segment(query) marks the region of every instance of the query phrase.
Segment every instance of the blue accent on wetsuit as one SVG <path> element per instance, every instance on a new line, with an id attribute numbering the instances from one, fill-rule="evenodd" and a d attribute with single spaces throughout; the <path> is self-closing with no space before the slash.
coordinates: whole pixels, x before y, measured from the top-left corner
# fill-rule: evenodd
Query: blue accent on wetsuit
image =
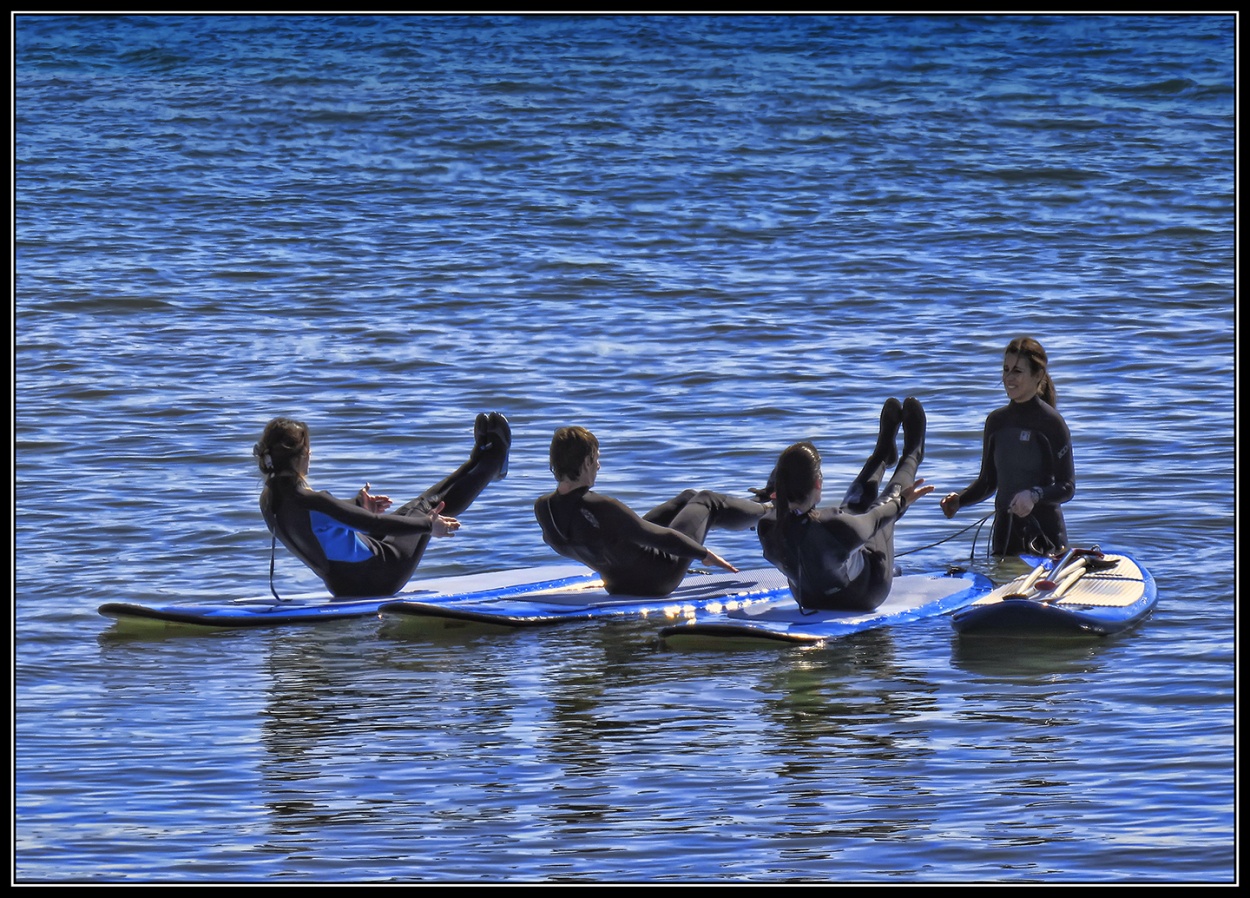
<path id="1" fill-rule="evenodd" d="M 375 514 L 323 491 L 314 491 L 288 477 L 272 479 L 261 496 L 261 509 L 267 524 L 278 540 L 319 576 L 335 597 L 352 597 L 390 595 L 398 591 L 411 576 L 432 534 L 430 518 L 420 509 L 407 507 L 393 514 Z"/>
<path id="2" fill-rule="evenodd" d="M 311 528 L 329 561 L 348 562 L 367 561 L 374 554 L 361 538 L 359 532 L 318 511 L 311 511 L 309 515 Z"/>
<path id="3" fill-rule="evenodd" d="M 332 595 L 339 597 L 390 596 L 401 590 L 414 573 L 433 534 L 430 512 L 442 502 L 444 516 L 455 517 L 466 509 L 486 485 L 502 477 L 507 465 L 511 436 L 507 419 L 497 413 L 479 415 L 475 431 L 477 440 L 468 460 L 452 473 L 391 514 L 375 514 L 353 503 L 335 498 L 328 492 L 312 490 L 292 475 L 271 477 L 260 497 L 260 507 L 268 527 L 283 545 L 321 578 Z"/>

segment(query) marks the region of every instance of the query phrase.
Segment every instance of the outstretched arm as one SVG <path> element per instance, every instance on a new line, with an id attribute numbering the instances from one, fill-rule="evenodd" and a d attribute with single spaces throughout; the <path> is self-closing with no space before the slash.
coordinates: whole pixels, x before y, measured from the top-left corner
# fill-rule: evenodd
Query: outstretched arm
<path id="1" fill-rule="evenodd" d="M 677 530 L 647 521 L 619 500 L 598 494 L 587 494 L 586 501 L 605 533 L 611 533 L 613 539 L 625 540 L 675 556 L 694 559 L 706 558 L 710 552 L 707 548 L 689 536 Z"/>
<path id="2" fill-rule="evenodd" d="M 917 478 L 912 486 L 893 496 L 871 507 L 868 511 L 856 514 L 841 512 L 835 509 L 828 509 L 820 513 L 820 523 L 829 530 L 838 532 L 838 539 L 849 552 L 862 546 L 887 523 L 897 520 L 910 505 L 920 498 L 932 492 L 935 488 L 926 484 L 923 478 Z"/>
<path id="3" fill-rule="evenodd" d="M 991 422 L 987 419 L 983 440 L 983 451 L 980 471 L 977 479 L 961 492 L 953 492 L 946 495 L 941 501 L 941 507 L 946 517 L 951 518 L 961 508 L 978 503 L 996 491 L 998 478 L 994 458 Z"/>
<path id="4" fill-rule="evenodd" d="M 703 563 L 713 566 L 720 567 L 733 573 L 737 573 L 738 569 L 713 551 L 709 549 L 703 559 Z"/>
<path id="5" fill-rule="evenodd" d="M 445 509 L 445 503 L 441 502 L 431 510 L 428 516 L 432 532 L 435 537 L 450 537 L 461 527 L 460 523 L 456 518 L 443 516 L 441 512 Z"/>
<path id="6" fill-rule="evenodd" d="M 340 500 L 325 492 L 300 490 L 299 501 L 310 510 L 317 511 L 354 530 L 376 536 L 418 532 L 432 532 L 433 525 L 431 516 L 419 515 L 377 514 L 353 502 Z"/>

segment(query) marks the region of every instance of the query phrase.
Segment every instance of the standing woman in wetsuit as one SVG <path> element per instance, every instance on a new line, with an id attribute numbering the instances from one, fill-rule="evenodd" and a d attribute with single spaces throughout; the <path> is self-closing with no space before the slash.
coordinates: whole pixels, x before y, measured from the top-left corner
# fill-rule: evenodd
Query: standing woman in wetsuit
<path id="1" fill-rule="evenodd" d="M 449 537 L 461 526 L 454 516 L 466 510 L 487 484 L 506 476 L 511 436 L 509 424 L 501 413 L 478 414 L 475 425 L 475 443 L 467 461 L 450 475 L 392 514 L 384 514 L 392 503 L 388 496 L 370 494 L 368 483 L 350 503 L 323 491 L 313 491 L 307 482 L 310 448 L 308 428 L 303 422 L 281 416 L 270 421 L 252 451 L 266 483 L 260 497 L 260 510 L 273 536 L 317 574 L 334 597 L 390 596 L 398 592 L 413 575 L 432 536 Z"/>
<path id="2" fill-rule="evenodd" d="M 1060 506 L 1072 498 L 1076 486 L 1069 428 L 1056 409 L 1056 393 L 1048 372 L 1048 356 L 1039 342 L 1029 337 L 1014 338 L 1003 353 L 1002 382 L 1010 402 L 988 415 L 984 430 L 981 470 L 977 479 L 961 492 L 952 492 L 941 500 L 941 508 L 949 519 L 960 509 L 975 504 L 996 493 L 991 552 L 997 555 L 1059 552 L 1067 547 L 1066 525 Z"/>
<path id="3" fill-rule="evenodd" d="M 924 455 L 926 417 L 920 402 L 911 396 L 902 403 L 891 397 L 883 406 L 877 444 L 839 507 L 818 508 L 823 488 L 820 453 L 808 440 L 792 445 L 781 453 L 767 488 L 774 502 L 774 514 L 760 521 L 758 533 L 764 556 L 786 576 L 794 599 L 804 609 L 872 611 L 888 598 L 896 572 L 894 562 L 894 528 L 908 507 L 934 489 L 915 475 Z M 880 482 L 889 464 L 898 464 L 884 492 L 879 495 Z M 904 435 L 903 456 L 899 458 L 895 440 L 901 424 Z"/>
<path id="4" fill-rule="evenodd" d="M 663 598 L 679 587 L 693 559 L 734 572 L 738 569 L 702 544 L 710 529 L 746 530 L 754 525 L 766 511 L 758 502 L 690 488 L 641 516 L 618 500 L 592 491 L 599 469 L 599 443 L 593 433 L 577 425 L 556 430 L 550 448 L 550 468 L 557 481 L 557 490 L 536 500 L 535 515 L 546 543 L 561 555 L 582 562 L 601 576 L 607 593 Z"/>

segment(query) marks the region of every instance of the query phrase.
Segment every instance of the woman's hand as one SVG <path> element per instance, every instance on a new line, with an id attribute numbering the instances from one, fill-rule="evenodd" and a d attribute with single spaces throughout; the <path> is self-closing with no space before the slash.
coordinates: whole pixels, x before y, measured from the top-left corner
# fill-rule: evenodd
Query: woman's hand
<path id="1" fill-rule="evenodd" d="M 960 507 L 959 493 L 951 492 L 944 497 L 940 502 L 941 509 L 947 518 L 953 518 Z"/>
<path id="2" fill-rule="evenodd" d="M 769 504 L 775 500 L 775 491 L 767 487 L 763 488 L 747 488 L 753 495 L 753 500 L 762 504 Z"/>
<path id="3" fill-rule="evenodd" d="M 908 508 L 918 499 L 933 492 L 935 487 L 931 485 L 925 485 L 925 478 L 917 478 L 912 486 L 901 493 L 904 508 Z"/>
<path id="4" fill-rule="evenodd" d="M 441 502 L 430 512 L 431 529 L 434 536 L 439 537 L 451 537 L 461 526 L 459 521 L 455 518 L 443 516 L 440 512 L 445 508 L 445 503 Z"/>
<path id="5" fill-rule="evenodd" d="M 356 496 L 356 504 L 366 510 L 376 514 L 380 514 L 386 511 L 392 504 L 391 499 L 387 496 L 370 494 L 370 484 L 366 483 Z"/>
<path id="6" fill-rule="evenodd" d="M 709 549 L 703 559 L 703 563 L 712 566 L 720 567 L 730 572 L 737 573 L 738 569 L 715 553 Z"/>
<path id="7" fill-rule="evenodd" d="M 1031 490 L 1022 490 L 1013 497 L 1008 510 L 1013 514 L 1020 517 L 1025 517 L 1029 515 L 1035 507 L 1036 501 L 1035 493 Z"/>

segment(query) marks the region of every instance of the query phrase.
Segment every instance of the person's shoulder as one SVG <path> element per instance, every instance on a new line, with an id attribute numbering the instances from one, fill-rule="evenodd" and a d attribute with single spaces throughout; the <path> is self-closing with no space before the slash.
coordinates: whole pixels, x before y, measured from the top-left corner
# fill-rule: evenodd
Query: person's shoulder
<path id="1" fill-rule="evenodd" d="M 1047 413 L 1056 417 L 1062 418 L 1062 413 L 1057 408 L 1038 396 L 1037 401 L 1038 405 Z"/>
<path id="2" fill-rule="evenodd" d="M 602 493 L 595 492 L 594 490 L 588 490 L 585 495 L 587 497 L 593 497 L 598 501 L 608 502 L 619 505 L 626 506 L 625 502 L 613 496 Z"/>
<path id="3" fill-rule="evenodd" d="M 1013 414 L 1015 403 L 1009 401 L 1008 403 L 995 409 L 988 414 L 986 420 L 987 427 L 991 426 Z"/>
<path id="4" fill-rule="evenodd" d="M 280 494 L 285 497 L 291 496 L 302 497 L 314 494 L 310 487 L 303 481 L 292 477 L 281 476 L 270 479 L 266 485 L 266 491 L 272 494 Z"/>
<path id="5" fill-rule="evenodd" d="M 628 505 L 620 500 L 610 496 L 590 490 L 580 493 L 580 503 L 585 507 L 602 510 L 611 509 L 621 513 L 636 515 Z"/>
<path id="6" fill-rule="evenodd" d="M 1038 414 L 1053 421 L 1066 425 L 1065 420 L 1060 412 L 1054 407 L 1038 396 L 1034 400 L 1034 407 Z"/>
<path id="7" fill-rule="evenodd" d="M 296 502 L 308 507 L 319 509 L 336 508 L 348 506 L 359 507 L 353 502 L 346 502 L 334 496 L 327 490 L 314 490 L 305 483 L 293 484 L 287 494 Z"/>
<path id="8" fill-rule="evenodd" d="M 1062 437 L 1065 441 L 1070 439 L 1070 430 L 1065 419 L 1057 409 L 1050 405 L 1039 399 L 1039 405 L 1043 408 L 1043 413 L 1047 422 L 1046 426 L 1055 436 L 1051 438 Z"/>
<path id="9" fill-rule="evenodd" d="M 534 502 L 533 508 L 535 515 L 541 518 L 548 516 L 555 510 L 562 507 L 562 495 L 557 491 L 553 490 L 552 492 L 539 496 Z"/>

